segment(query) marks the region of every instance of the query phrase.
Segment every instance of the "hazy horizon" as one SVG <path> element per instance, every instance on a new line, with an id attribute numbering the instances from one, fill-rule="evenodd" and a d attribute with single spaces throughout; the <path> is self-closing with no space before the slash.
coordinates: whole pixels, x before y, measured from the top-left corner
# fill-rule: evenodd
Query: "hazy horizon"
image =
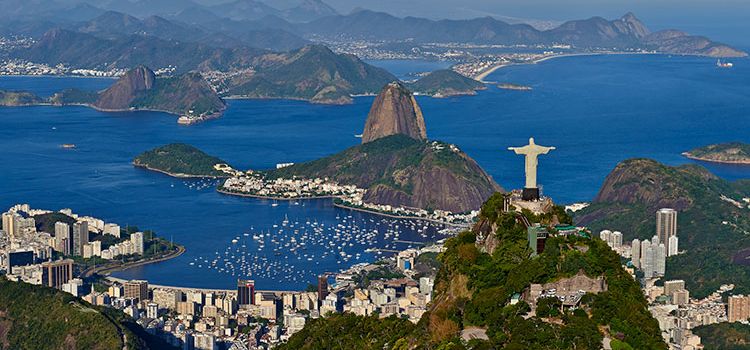
<path id="1" fill-rule="evenodd" d="M 745 19 L 750 11 L 750 2 L 739 0 L 613 0 L 605 2 L 590 0 L 571 0 L 563 2 L 552 0 L 465 0 L 461 1 L 449 0 L 413 0 L 406 2 L 399 0 L 322 0 L 344 15 L 358 8 L 384 12 L 400 17 L 410 16 L 434 19 L 464 19 L 489 16 L 501 19 L 505 17 L 563 22 L 568 20 L 583 19 L 598 16 L 610 19 L 618 18 L 628 12 L 634 12 L 651 30 L 678 29 L 697 35 L 703 35 L 718 41 L 737 46 L 750 47 L 750 38 L 746 35 L 750 30 L 750 23 Z M 281 8 L 288 7 L 301 0 L 263 0 L 266 4 Z M 230 2 L 236 0 L 193 0 L 206 5 Z M 100 2 L 92 0 L 91 3 Z"/>

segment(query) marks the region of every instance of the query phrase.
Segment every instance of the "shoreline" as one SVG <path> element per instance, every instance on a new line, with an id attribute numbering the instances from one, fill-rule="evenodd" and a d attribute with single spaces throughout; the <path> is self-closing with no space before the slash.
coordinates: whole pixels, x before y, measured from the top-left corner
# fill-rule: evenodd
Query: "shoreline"
<path id="1" fill-rule="evenodd" d="M 143 259 L 122 264 L 107 264 L 96 267 L 92 267 L 82 272 L 81 276 L 85 278 L 89 277 L 95 274 L 100 274 L 106 277 L 108 277 L 112 272 L 123 271 L 136 267 L 150 264 L 162 262 L 173 259 L 182 255 L 187 250 L 184 246 L 176 244 L 177 250 L 156 258 Z"/>
<path id="2" fill-rule="evenodd" d="M 589 56 L 621 55 L 664 55 L 664 53 L 634 52 L 593 52 L 589 53 L 570 53 L 547 56 L 524 63 L 512 63 L 498 64 L 475 76 L 474 79 L 486 84 L 491 83 L 484 80 L 490 75 L 499 69 L 511 66 L 518 66 L 536 64 L 550 60 L 560 58 L 570 57 Z"/>
<path id="3" fill-rule="evenodd" d="M 230 192 L 217 188 L 217 192 L 225 195 L 259 199 L 268 200 L 293 201 L 294 200 L 308 200 L 331 199 L 333 206 L 341 209 L 345 209 L 362 212 L 374 215 L 396 219 L 403 219 L 427 221 L 438 224 L 455 227 L 459 227 L 462 226 L 458 224 L 445 222 L 432 219 L 413 216 L 401 216 L 393 214 L 390 214 L 368 209 L 352 207 L 336 203 L 333 200 L 341 197 L 332 195 L 326 196 L 304 197 L 287 198 L 263 196 Z"/>
<path id="4" fill-rule="evenodd" d="M 734 165 L 741 165 L 750 166 L 750 160 L 748 161 L 736 161 L 722 160 L 718 160 L 700 157 L 693 156 L 691 155 L 687 152 L 683 152 L 682 155 L 687 158 L 693 160 L 701 161 L 704 162 L 721 164 Z"/>
<path id="5" fill-rule="evenodd" d="M 261 199 L 268 200 L 284 201 L 305 200 L 328 199 L 340 198 L 337 196 L 330 195 L 322 196 L 300 197 L 293 197 L 289 198 L 285 197 L 276 197 L 257 195 L 245 193 L 241 193 L 231 192 L 224 190 L 219 187 L 217 187 L 216 191 L 221 194 L 232 196 L 236 196 L 240 197 Z"/>
<path id="6" fill-rule="evenodd" d="M 146 165 L 139 164 L 134 161 L 132 164 L 134 167 L 142 169 L 160 173 L 174 178 L 185 179 L 199 179 L 204 178 L 217 179 L 221 179 L 228 178 L 231 176 L 221 176 L 199 175 L 194 175 L 178 173 L 172 173 L 162 170 L 150 167 Z"/>
<path id="7" fill-rule="evenodd" d="M 406 216 L 401 216 L 379 212 L 374 210 L 370 210 L 365 208 L 360 208 L 352 207 L 340 204 L 334 202 L 333 206 L 338 208 L 361 212 L 370 214 L 380 216 L 397 219 L 404 219 L 426 221 L 447 226 L 458 227 L 463 226 L 458 224 L 445 222 L 427 218 L 416 217 Z"/>
<path id="8" fill-rule="evenodd" d="M 91 78 L 106 79 L 110 79 L 115 80 L 119 78 L 119 76 L 91 76 L 68 74 L 0 74 L 0 77 L 35 77 L 58 78 Z"/>

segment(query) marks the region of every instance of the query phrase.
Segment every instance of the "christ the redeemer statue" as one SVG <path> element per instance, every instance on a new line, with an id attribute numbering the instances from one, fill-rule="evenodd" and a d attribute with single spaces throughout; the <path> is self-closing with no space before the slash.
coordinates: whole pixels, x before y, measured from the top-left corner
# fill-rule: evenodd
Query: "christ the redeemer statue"
<path id="1" fill-rule="evenodd" d="M 542 154 L 546 154 L 555 149 L 555 147 L 546 147 L 535 144 L 533 137 L 529 139 L 529 144 L 522 147 L 509 147 L 508 149 L 513 151 L 517 154 L 525 155 L 525 169 L 526 181 L 522 196 L 523 200 L 538 200 L 540 196 L 538 187 L 537 186 L 537 174 L 538 156 Z"/>

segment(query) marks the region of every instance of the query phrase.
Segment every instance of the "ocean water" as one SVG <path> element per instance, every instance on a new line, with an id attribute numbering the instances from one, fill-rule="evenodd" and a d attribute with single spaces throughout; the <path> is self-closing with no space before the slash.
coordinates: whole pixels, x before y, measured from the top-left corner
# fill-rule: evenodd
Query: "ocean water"
<path id="1" fill-rule="evenodd" d="M 124 278 L 143 278 L 157 284 L 230 289 L 238 277 L 246 277 L 247 267 L 253 265 L 258 288 L 275 290 L 304 288 L 318 273 L 333 271 L 377 257 L 366 248 L 404 248 L 408 243 L 396 243 L 384 234 L 399 230 L 401 241 L 439 240 L 434 228 L 407 225 L 332 207 L 330 201 L 277 202 L 219 195 L 207 181 L 176 179 L 132 167 L 130 163 L 139 152 L 171 142 L 188 142 L 241 168 L 261 169 L 274 167 L 276 163 L 310 161 L 356 144 L 373 97 L 363 97 L 346 106 L 324 106 L 285 100 L 232 101 L 224 118 L 189 127 L 177 125 L 175 116 L 154 112 L 102 113 L 83 107 L 0 108 L 0 208 L 26 202 L 37 208 L 73 208 L 75 212 L 152 230 L 187 247 L 187 252 L 179 258 L 114 274 Z M 595 196 L 606 175 L 620 161 L 633 157 L 648 157 L 673 165 L 692 162 L 679 153 L 709 143 L 732 141 L 750 142 L 750 59 L 734 60 L 734 69 L 717 69 L 714 60 L 701 57 L 625 56 L 565 57 L 534 65 L 506 67 L 495 72 L 487 80 L 531 85 L 533 91 L 509 91 L 491 87 L 477 96 L 442 99 L 418 97 L 424 113 L 429 137 L 457 144 L 490 173 L 506 190 L 523 186 L 523 159 L 506 148 L 525 144 L 532 135 L 539 144 L 554 146 L 558 149 L 540 158 L 539 179 L 546 193 L 562 204 L 589 200 Z M 1 77 L 0 89 L 25 89 L 48 95 L 67 86 L 100 90 L 113 82 L 108 79 L 29 77 Z M 735 179 L 750 177 L 749 167 L 702 164 L 724 178 Z M 425 62 L 373 62 L 401 75 L 424 70 Z M 62 143 L 76 143 L 76 150 L 60 149 Z M 263 233 L 264 248 L 251 237 Z M 301 236 L 306 237 L 307 249 L 300 248 Z M 298 240 L 284 249 L 293 236 Z M 292 253 L 288 247 L 300 247 Z"/>

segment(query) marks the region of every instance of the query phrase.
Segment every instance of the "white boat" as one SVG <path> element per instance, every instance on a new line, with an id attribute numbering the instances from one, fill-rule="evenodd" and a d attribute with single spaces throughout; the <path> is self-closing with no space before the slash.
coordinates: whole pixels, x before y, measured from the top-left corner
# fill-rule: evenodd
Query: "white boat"
<path id="1" fill-rule="evenodd" d="M 733 63 L 729 62 L 723 62 L 719 59 L 717 59 L 717 64 L 716 62 L 717 67 L 722 68 L 731 68 L 733 67 Z"/>

